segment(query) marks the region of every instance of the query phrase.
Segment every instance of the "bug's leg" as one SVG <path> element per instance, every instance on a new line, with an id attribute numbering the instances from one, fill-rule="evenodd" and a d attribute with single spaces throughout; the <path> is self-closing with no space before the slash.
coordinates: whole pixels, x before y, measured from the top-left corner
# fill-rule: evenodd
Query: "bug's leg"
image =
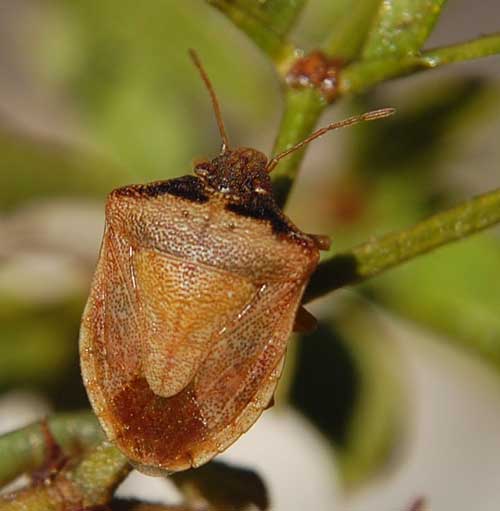
<path id="1" fill-rule="evenodd" d="M 274 393 L 266 406 L 265 406 L 264 410 L 267 410 L 273 407 L 275 403 L 275 400 Z"/>
<path id="2" fill-rule="evenodd" d="M 317 321 L 315 317 L 302 306 L 300 306 L 297 312 L 295 319 L 293 330 L 295 332 L 305 333 L 309 333 L 315 330 L 317 326 Z"/>
<path id="3" fill-rule="evenodd" d="M 318 249 L 324 251 L 329 250 L 329 249 L 331 245 L 331 239 L 328 235 L 308 234 L 308 236 L 312 238 L 314 241 Z"/>

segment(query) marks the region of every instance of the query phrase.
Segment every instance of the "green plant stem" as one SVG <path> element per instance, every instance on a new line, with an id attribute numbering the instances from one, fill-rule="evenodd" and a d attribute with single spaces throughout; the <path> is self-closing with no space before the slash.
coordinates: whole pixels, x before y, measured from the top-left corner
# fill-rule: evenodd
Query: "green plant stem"
<path id="1" fill-rule="evenodd" d="M 366 39 L 370 26 L 377 11 L 380 5 L 380 0 L 362 0 L 354 3 L 346 9 L 346 11 L 340 19 L 336 20 L 331 33 L 322 46 L 323 50 L 331 57 L 340 58 L 347 62 L 356 58 L 361 50 Z"/>
<path id="2" fill-rule="evenodd" d="M 275 155 L 291 147 L 311 134 L 320 116 L 327 104 L 319 92 L 311 88 L 304 88 L 300 89 L 288 89 L 285 98 L 285 108 L 282 118 L 277 139 L 273 151 Z M 286 203 L 287 198 L 298 172 L 300 164 L 304 156 L 305 149 L 298 151 L 283 159 L 272 173 L 274 194 L 281 207 Z"/>
<path id="3" fill-rule="evenodd" d="M 71 509 L 90 509 L 94 507 L 103 506 L 109 503 L 116 488 L 124 479 L 132 469 L 130 464 L 120 451 L 105 440 L 92 450 L 86 453 L 82 460 L 75 466 L 68 465 L 46 479 L 41 483 L 37 482 L 9 495 L 0 497 L 0 511 L 65 511 Z"/>
<path id="4" fill-rule="evenodd" d="M 99 505 L 105 504 L 110 500 L 115 489 L 124 479 L 130 472 L 133 469 L 128 460 L 117 448 L 107 441 L 104 441 L 91 452 L 87 455 L 76 468 L 69 472 L 68 477 L 77 487 L 82 496 L 86 506 Z"/>
<path id="5" fill-rule="evenodd" d="M 423 52 L 419 55 L 413 55 L 405 57 L 368 60 L 363 60 L 346 67 L 340 75 L 339 88 L 339 94 L 355 94 L 363 92 L 381 82 L 421 70 L 435 68 L 442 65 L 484 57 L 500 53 L 500 34 L 494 34 L 468 42 Z"/>
<path id="6" fill-rule="evenodd" d="M 385 0 L 379 3 L 379 7 L 373 23 L 369 30 L 369 34 L 362 53 L 364 59 L 375 59 L 398 55 L 417 54 L 431 33 L 441 13 L 446 0 Z"/>
<path id="7" fill-rule="evenodd" d="M 26 427 L 0 436 L 0 486 L 5 485 L 21 474 L 35 470 L 43 464 L 46 454 L 46 440 L 39 421 Z M 66 453 L 77 452 L 94 446 L 103 439 L 103 433 L 95 416 L 90 411 L 76 413 L 56 415 L 47 420 L 48 426 L 56 441 Z"/>
<path id="8" fill-rule="evenodd" d="M 311 301 L 337 288 L 357 283 L 380 274 L 384 271 L 441 246 L 473 234 L 500 222 L 500 188 L 472 199 L 444 212 L 435 215 L 411 228 L 372 240 L 344 253 L 335 254 L 320 264 L 310 283 L 306 293 L 305 301 Z"/>

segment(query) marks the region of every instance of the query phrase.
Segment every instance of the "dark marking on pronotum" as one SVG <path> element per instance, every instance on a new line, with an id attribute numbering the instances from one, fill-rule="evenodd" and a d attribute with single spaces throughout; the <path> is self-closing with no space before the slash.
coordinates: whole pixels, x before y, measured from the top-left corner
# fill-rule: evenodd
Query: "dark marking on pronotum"
<path id="1" fill-rule="evenodd" d="M 226 209 L 239 215 L 257 219 L 269 221 L 271 225 L 272 229 L 275 234 L 282 234 L 287 235 L 293 230 L 290 224 L 286 219 L 272 197 L 268 196 L 257 195 L 252 198 L 253 199 L 243 203 L 231 203 L 227 204 Z"/>
<path id="2" fill-rule="evenodd" d="M 111 193 L 116 196 L 141 198 L 139 197 L 154 198 L 167 194 L 182 198 L 192 202 L 203 203 L 207 202 L 209 198 L 204 190 L 204 186 L 200 179 L 195 176 L 188 175 L 176 179 L 152 182 L 144 185 L 133 185 L 120 188 Z"/>
<path id="3" fill-rule="evenodd" d="M 152 198 L 167 194 L 173 195 L 194 202 L 203 203 L 208 201 L 208 197 L 205 192 L 203 184 L 198 177 L 189 175 L 175 179 L 151 183 L 143 186 L 142 190 L 145 195 Z"/>

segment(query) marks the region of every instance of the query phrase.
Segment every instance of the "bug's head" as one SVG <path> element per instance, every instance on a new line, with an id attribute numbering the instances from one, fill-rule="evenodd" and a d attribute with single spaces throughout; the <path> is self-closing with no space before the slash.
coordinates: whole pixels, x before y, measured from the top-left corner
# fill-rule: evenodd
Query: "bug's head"
<path id="1" fill-rule="evenodd" d="M 222 141 L 221 154 L 209 162 L 200 163 L 195 168 L 195 173 L 213 190 L 239 197 L 249 194 L 271 194 L 271 182 L 268 174 L 274 169 L 281 159 L 300 149 L 313 140 L 332 130 L 356 124 L 363 121 L 369 121 L 384 118 L 393 114 L 395 110 L 391 108 L 385 108 L 369 112 L 332 123 L 315 131 L 311 135 L 274 156 L 268 161 L 267 157 L 259 151 L 249 148 L 230 149 L 228 138 L 222 117 L 219 103 L 214 90 L 206 72 L 198 56 L 194 50 L 190 50 L 190 55 L 202 78 L 210 95 Z"/>
<path id="2" fill-rule="evenodd" d="M 232 196 L 243 198 L 253 194 L 272 194 L 271 181 L 267 169 L 268 159 L 262 152 L 251 148 L 238 148 L 233 150 L 227 150 L 209 162 L 204 162 L 197 164 L 194 170 L 195 174 L 203 180 L 207 186 L 215 191 Z"/>

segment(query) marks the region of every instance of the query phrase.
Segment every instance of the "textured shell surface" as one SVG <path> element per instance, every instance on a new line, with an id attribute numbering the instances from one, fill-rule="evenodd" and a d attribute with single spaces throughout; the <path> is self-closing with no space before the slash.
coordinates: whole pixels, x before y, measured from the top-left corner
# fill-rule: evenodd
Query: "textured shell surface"
<path id="1" fill-rule="evenodd" d="M 177 471 L 201 465 L 224 450 L 252 425 L 271 401 L 282 367 L 287 345 L 304 289 L 318 262 L 319 251 L 313 238 L 301 232 L 277 207 L 270 193 L 270 185 L 260 173 L 252 182 L 217 182 L 195 176 L 121 188 L 110 193 L 106 206 L 106 221 L 100 255 L 82 321 L 80 341 L 82 375 L 91 403 L 108 437 L 143 471 Z M 221 163 L 214 160 L 216 169 L 220 173 Z"/>

